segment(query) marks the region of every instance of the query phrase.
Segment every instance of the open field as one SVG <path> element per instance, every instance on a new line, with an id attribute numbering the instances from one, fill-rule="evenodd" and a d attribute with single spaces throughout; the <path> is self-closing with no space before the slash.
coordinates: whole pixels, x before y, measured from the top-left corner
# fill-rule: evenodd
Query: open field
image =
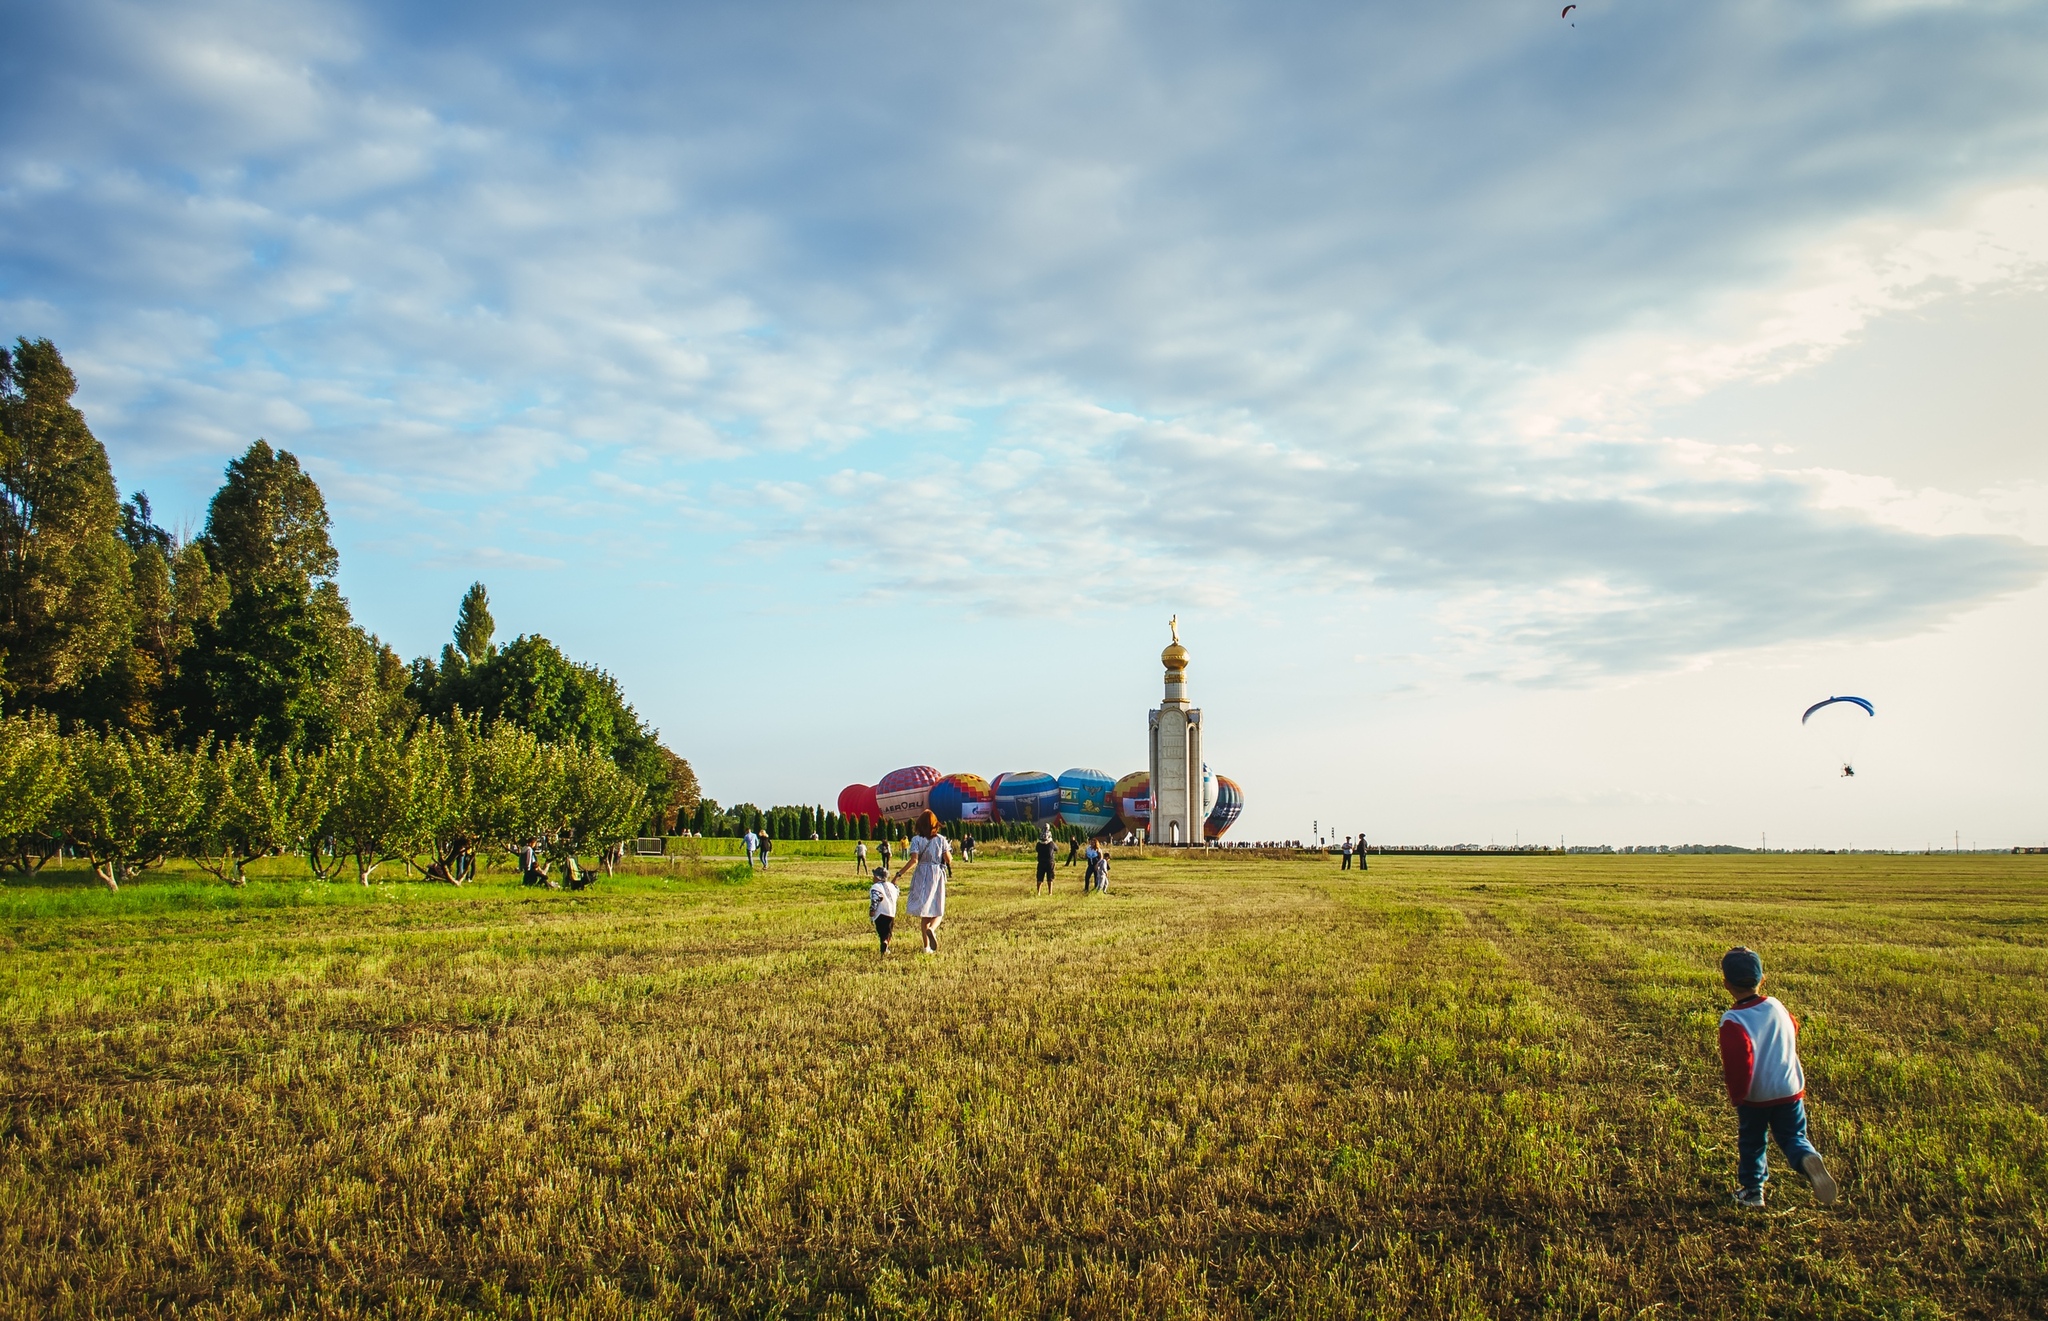
<path id="1" fill-rule="evenodd" d="M 1110 896 L 1082 898 L 1072 869 L 1054 899 L 1032 898 L 1026 861 L 992 857 L 962 874 L 938 958 L 875 958 L 861 884 L 846 861 L 780 860 L 772 877 L 617 878 L 584 893 L 257 879 L 243 893 L 172 876 L 107 894 L 78 873 L 0 888 L 0 1313 L 17 1316 L 408 1315 L 2041 1316 L 2048 1305 L 2048 857 L 1619 857 L 1378 859 L 1365 877 L 1316 861 L 1121 860 Z M 1823 1212 L 1777 1158 L 1764 1214 L 1732 1206 L 1733 1122 L 1716 1075 L 1717 954 L 1736 941 L 1757 945 L 1803 1029 L 1815 1136 L 1844 1183 L 1842 1204 Z"/>

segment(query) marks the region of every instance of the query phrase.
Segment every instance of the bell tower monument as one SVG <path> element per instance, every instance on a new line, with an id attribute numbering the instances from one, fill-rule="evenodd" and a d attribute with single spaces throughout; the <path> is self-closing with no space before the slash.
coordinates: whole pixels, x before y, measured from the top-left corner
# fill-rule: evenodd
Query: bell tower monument
<path id="1" fill-rule="evenodd" d="M 1177 846 L 1202 844 L 1204 816 L 1202 786 L 1201 711 L 1189 705 L 1186 685 L 1187 651 L 1177 636 L 1177 614 L 1168 621 L 1172 639 L 1161 655 L 1164 671 L 1164 695 L 1161 706 L 1149 713 L 1150 785 L 1153 802 L 1150 825 L 1150 843 Z"/>

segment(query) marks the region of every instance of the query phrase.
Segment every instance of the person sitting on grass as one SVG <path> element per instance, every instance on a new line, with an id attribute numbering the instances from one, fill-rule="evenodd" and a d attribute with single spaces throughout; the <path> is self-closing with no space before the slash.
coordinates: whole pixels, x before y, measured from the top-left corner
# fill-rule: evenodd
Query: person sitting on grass
<path id="1" fill-rule="evenodd" d="M 886 867 L 876 867 L 871 873 L 872 883 L 869 889 L 870 917 L 879 939 L 881 956 L 887 956 L 890 951 L 899 894 L 898 887 L 890 878 Z"/>
<path id="2" fill-rule="evenodd" d="M 547 865 L 538 848 L 539 842 L 537 838 L 530 838 L 520 850 L 522 865 L 522 884 L 529 886 L 544 886 L 557 889 L 549 878 Z"/>
<path id="3" fill-rule="evenodd" d="M 1830 1205 L 1839 1192 L 1819 1152 L 1808 1142 L 1804 1104 L 1804 1077 L 1797 1050 L 1797 1023 L 1777 999 L 1759 994 L 1764 977 L 1759 954 L 1746 947 L 1736 947 L 1725 954 L 1721 963 L 1726 989 L 1735 1002 L 1721 1017 L 1719 1043 L 1727 1095 L 1738 1111 L 1738 1204 L 1751 1209 L 1763 1209 L 1768 1140 L 1774 1136 L 1787 1159 L 1810 1180 L 1817 1203 Z"/>

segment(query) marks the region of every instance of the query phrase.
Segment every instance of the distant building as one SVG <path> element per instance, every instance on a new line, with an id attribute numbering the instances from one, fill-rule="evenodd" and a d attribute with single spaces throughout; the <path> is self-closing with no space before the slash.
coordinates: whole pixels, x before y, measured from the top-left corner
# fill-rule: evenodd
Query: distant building
<path id="1" fill-rule="evenodd" d="M 1160 656 L 1164 667 L 1164 696 L 1161 707 L 1149 712 L 1150 785 L 1153 802 L 1149 836 L 1152 843 L 1170 845 L 1200 845 L 1204 840 L 1203 825 L 1206 814 L 1202 780 L 1201 711 L 1189 705 L 1186 687 L 1187 651 L 1177 637 L 1177 616 L 1169 622 L 1172 640 Z"/>

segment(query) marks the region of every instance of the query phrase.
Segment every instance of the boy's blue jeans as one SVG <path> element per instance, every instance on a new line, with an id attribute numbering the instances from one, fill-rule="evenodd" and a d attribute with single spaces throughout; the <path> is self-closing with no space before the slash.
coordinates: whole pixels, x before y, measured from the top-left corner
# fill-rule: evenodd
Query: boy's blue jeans
<path id="1" fill-rule="evenodd" d="M 1760 1106 L 1738 1106 L 1739 1124 L 1739 1153 L 1738 1174 L 1741 1187 L 1746 1190 L 1761 1190 L 1768 1176 L 1767 1149 L 1769 1137 L 1775 1137 L 1779 1146 L 1794 1169 L 1803 1171 L 1804 1158 L 1817 1152 L 1807 1139 L 1803 1100 Z"/>

